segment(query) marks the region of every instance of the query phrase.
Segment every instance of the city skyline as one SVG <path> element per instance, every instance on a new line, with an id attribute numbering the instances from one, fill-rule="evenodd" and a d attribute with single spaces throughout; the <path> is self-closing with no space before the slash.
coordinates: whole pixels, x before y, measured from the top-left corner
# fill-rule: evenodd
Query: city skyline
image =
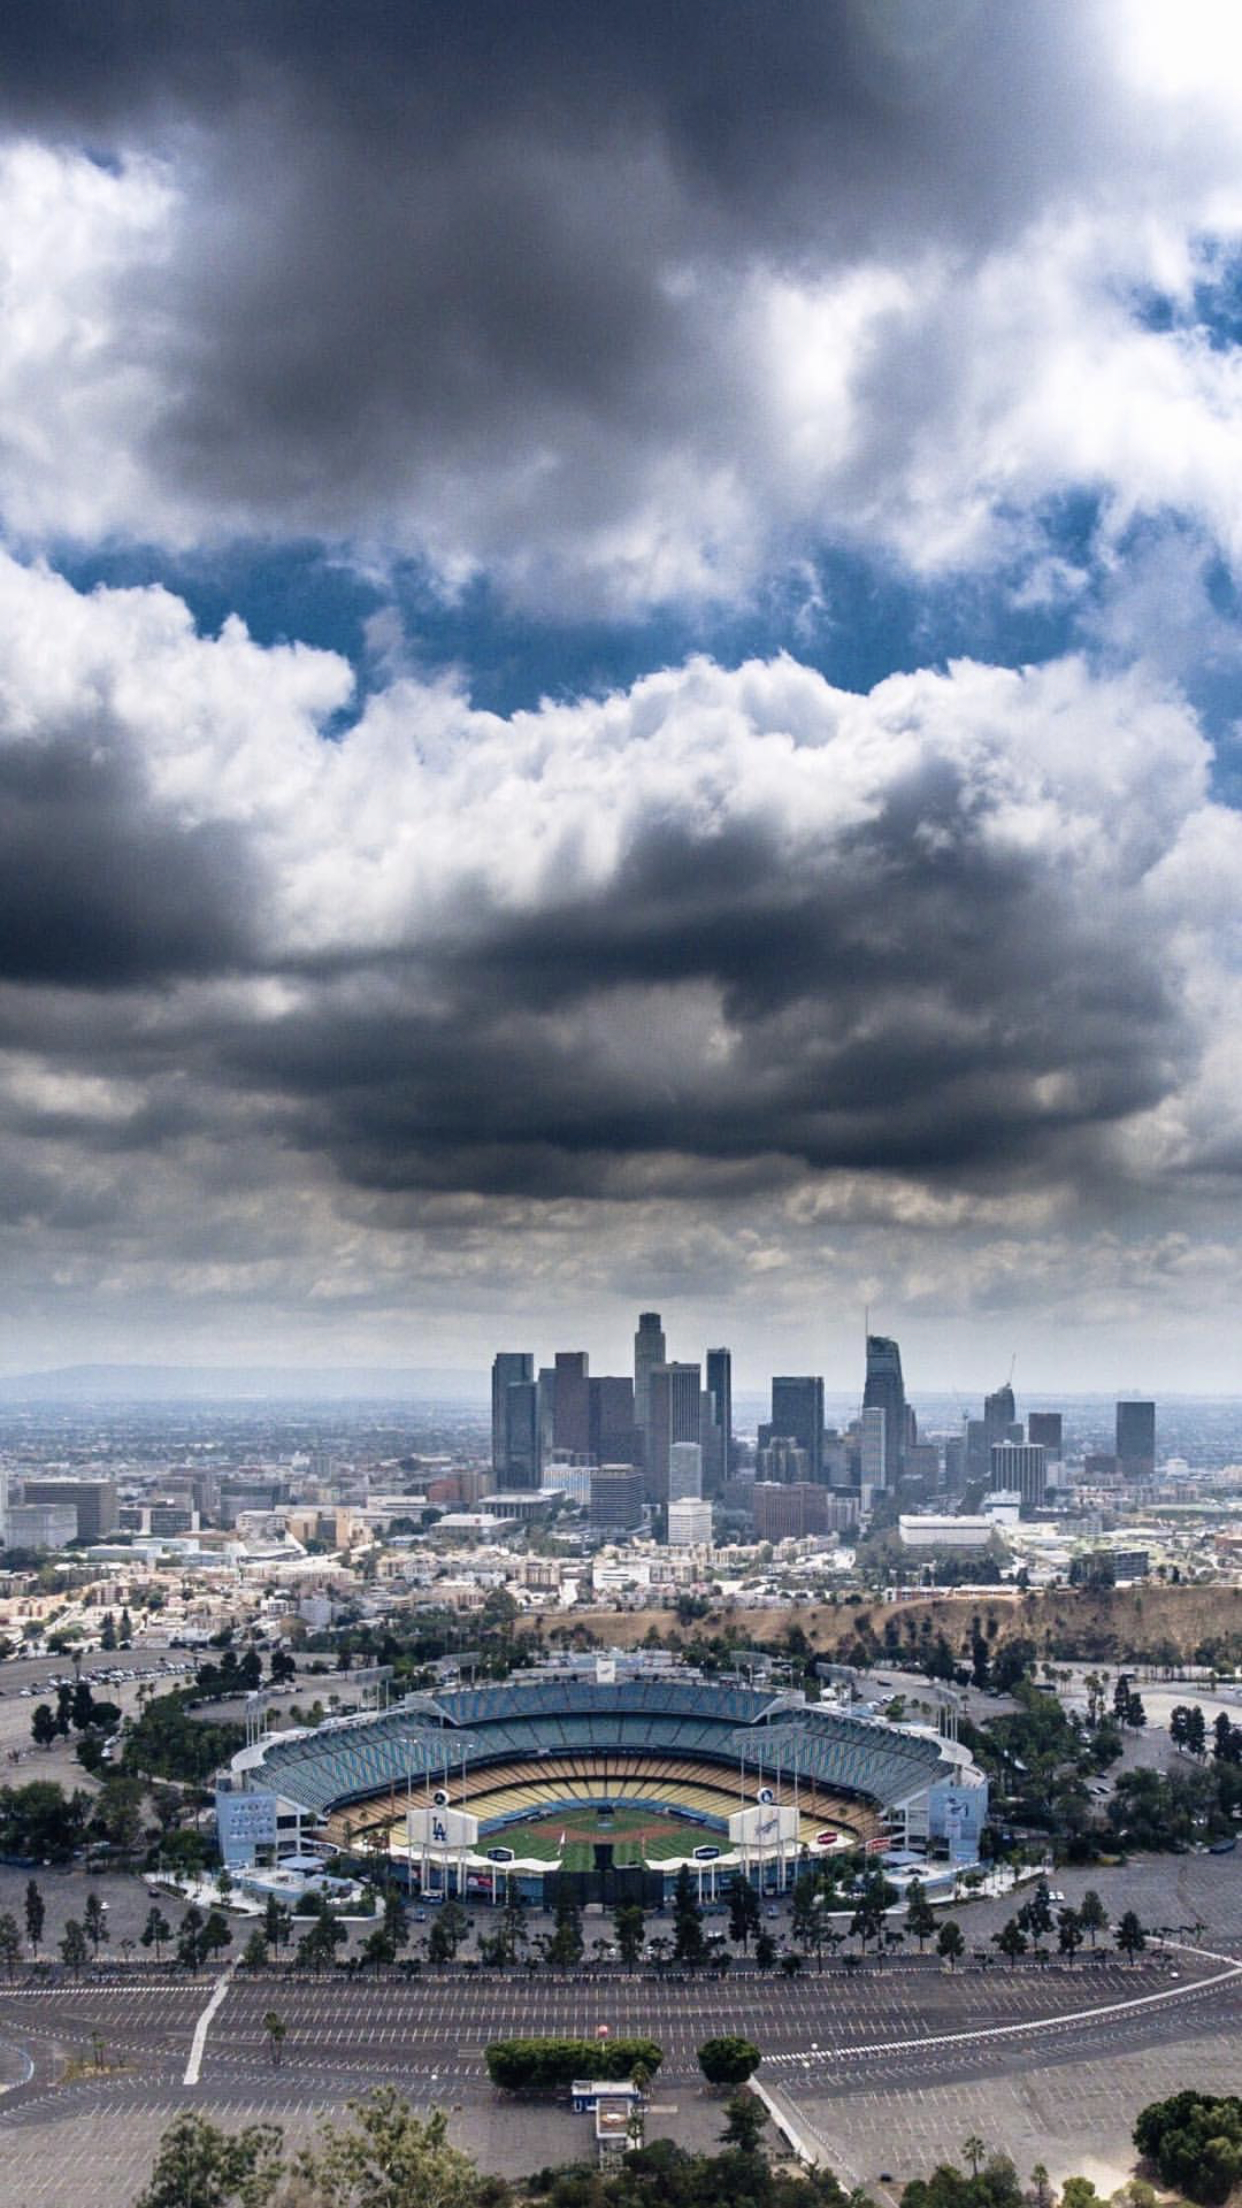
<path id="1" fill-rule="evenodd" d="M 928 1386 L 994 1391 L 1016 1351 L 1030 1391 L 1227 1392 L 1242 1309 L 1242 723 L 1241 38 L 1229 8 L 1128 0 L 987 10 L 967 1 L 577 10 L 563 5 L 307 9 L 287 0 L 95 7 L 46 0 L 0 19 L 0 665 L 0 1269 L 0 1376 L 84 1363 L 487 1370 L 495 1341 L 576 1339 L 608 1370 L 643 1306 L 664 1310 L 677 1345 L 734 1344 L 739 1389 L 769 1372 L 851 1377 L 864 1309 Z"/>

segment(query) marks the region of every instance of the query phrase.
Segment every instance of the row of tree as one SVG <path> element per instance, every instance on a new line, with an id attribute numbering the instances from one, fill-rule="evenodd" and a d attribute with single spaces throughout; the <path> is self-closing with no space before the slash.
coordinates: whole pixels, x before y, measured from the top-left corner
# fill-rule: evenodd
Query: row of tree
<path id="1" fill-rule="evenodd" d="M 421 2122 L 395 2088 L 388 2085 L 349 2105 L 348 2123 L 323 2122 L 310 2145 L 287 2157 L 280 2128 L 263 2123 L 230 2134 L 191 2110 L 177 2116 L 160 2141 L 151 2177 L 132 2208 L 184 2208 L 191 2201 L 215 2208 L 263 2208 L 278 2200 L 305 2208 L 409 2208 L 414 2201 L 444 2208 L 514 2208 L 531 2200 L 555 2208 L 706 2208 L 745 2202 L 747 2208 L 874 2208 L 862 2188 L 847 2193 L 829 2169 L 800 2173 L 770 2166 L 760 2150 L 767 2111 L 740 2081 L 724 2108 L 723 2153 L 689 2153 L 665 2138 L 644 2146 L 640 2112 L 630 2133 L 634 2151 L 605 2176 L 585 2163 L 540 2169 L 518 2189 L 479 2172 L 470 2158 L 449 2144 L 443 2111 Z M 1134 2142 L 1164 2184 L 1205 2208 L 1219 2208 L 1242 2177 L 1242 2100 L 1187 2091 L 1144 2108 L 1135 2125 Z M 947 2161 L 903 2188 L 903 2208 L 1057 2208 L 1058 2194 L 1043 2163 L 1036 2163 L 1025 2188 L 1011 2159 L 972 2133 L 960 2147 L 962 2166 Z M 1060 2189 L 1059 2208 L 1105 2208 L 1090 2179 L 1071 2176 Z M 1147 2179 L 1136 2177 L 1113 2196 L 1110 2208 L 1156 2208 L 1157 2196 Z M 606 2073 L 589 2068 L 599 2044 L 551 2043 L 571 2047 L 570 2074 L 632 2076 L 621 2067 Z M 625 2055 L 648 2080 L 658 2066 L 659 2048 L 640 2040 L 626 2045 Z M 263 2021 L 276 2062 L 285 2027 L 274 2014 Z"/>
<path id="2" fill-rule="evenodd" d="M 1172 1743 L 1182 1751 L 1201 1758 L 1207 1755 L 1207 1727 L 1203 1709 L 1198 1705 L 1179 1705 L 1170 1712 L 1169 1731 Z M 1217 1761 L 1235 1765 L 1242 1763 L 1242 1727 L 1234 1724 L 1223 1709 L 1215 1719 L 1212 1731 L 1212 1755 Z"/>

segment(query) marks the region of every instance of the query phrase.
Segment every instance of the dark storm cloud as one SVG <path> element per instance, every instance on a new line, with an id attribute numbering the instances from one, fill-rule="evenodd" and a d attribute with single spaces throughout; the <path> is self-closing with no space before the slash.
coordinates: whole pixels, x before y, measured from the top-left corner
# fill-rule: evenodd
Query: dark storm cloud
<path id="1" fill-rule="evenodd" d="M 107 749 L 106 731 L 80 728 L 35 744 L 0 744 L 0 945 L 4 978 L 13 982 L 98 991 L 225 971 L 248 958 L 246 911 L 256 888 L 250 852 L 234 829 L 217 824 L 181 825 L 152 803 L 135 766 Z"/>
<path id="2" fill-rule="evenodd" d="M 1040 205 L 1105 172 L 1126 119 L 1110 80 L 1106 23 L 1095 7 L 994 10 L 970 0 L 662 6 L 308 6 L 283 4 L 9 8 L 0 22 L 0 114 L 15 132 L 165 157 L 186 196 L 170 263 L 133 275 L 123 293 L 162 391 L 148 424 L 134 432 L 165 498 L 187 498 L 201 529 L 252 526 L 426 545 L 434 557 L 573 569 L 563 540 L 642 525 L 675 502 L 662 473 L 672 464 L 706 476 L 767 472 L 764 373 L 737 312 L 754 269 L 813 283 L 823 274 L 930 248 L 973 256 L 1013 234 Z M 619 572 L 656 567 L 644 590 L 663 587 L 651 545 L 608 550 Z M 697 532 L 720 567 L 741 556 L 704 520 Z M 928 405 L 926 368 L 915 371 L 915 419 Z"/>
<path id="3" fill-rule="evenodd" d="M 979 1183 L 1077 1172 L 1100 1136 L 1167 1094 L 1193 1038 L 1172 982 L 1135 926 L 1129 884 L 1089 885 L 1050 848 L 998 851 L 988 842 L 993 812 L 972 801 L 962 767 L 934 758 L 925 771 L 897 776 L 866 824 L 797 846 L 761 818 L 710 838 L 667 820 L 640 825 L 613 880 L 571 903 L 552 898 L 535 916 L 483 920 L 468 951 L 444 948 L 310 985 L 295 1013 L 219 1039 L 223 1061 L 239 1080 L 276 1099 L 288 1139 L 329 1155 L 347 1180 L 386 1189 L 462 1187 L 544 1196 L 605 1190 L 636 1161 L 670 1153 L 701 1162 L 704 1186 L 721 1161 L 763 1160 L 774 1184 L 789 1168 L 876 1170 Z M 727 1053 L 713 1052 L 710 1005 L 730 1032 Z"/>

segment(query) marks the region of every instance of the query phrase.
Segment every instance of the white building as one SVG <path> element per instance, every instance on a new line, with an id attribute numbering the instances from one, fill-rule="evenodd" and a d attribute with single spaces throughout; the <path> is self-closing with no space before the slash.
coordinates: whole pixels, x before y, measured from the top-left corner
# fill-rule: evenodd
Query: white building
<path id="1" fill-rule="evenodd" d="M 899 1535 L 903 1547 L 915 1549 L 946 1548 L 964 1550 L 982 1550 L 987 1548 L 996 1529 L 992 1517 L 939 1515 L 915 1516 L 902 1515 L 899 1519 Z"/>
<path id="2" fill-rule="evenodd" d="M 670 1548 L 710 1547 L 712 1532 L 712 1507 L 710 1502 L 694 1499 L 671 1501 L 668 1507 L 668 1544 Z"/>

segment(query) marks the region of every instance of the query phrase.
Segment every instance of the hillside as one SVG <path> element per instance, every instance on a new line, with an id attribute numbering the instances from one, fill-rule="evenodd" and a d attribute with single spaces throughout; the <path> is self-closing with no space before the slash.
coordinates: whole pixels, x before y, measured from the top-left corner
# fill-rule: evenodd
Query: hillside
<path id="1" fill-rule="evenodd" d="M 755 1648 L 779 1644 L 792 1628 L 800 1628 L 818 1654 L 846 1657 L 860 1637 L 890 1649 L 895 1633 L 898 1649 L 942 1633 L 955 1653 L 964 1647 L 976 1612 L 995 1624 L 995 1644 L 1020 1636 L 1034 1641 L 1041 1659 L 1163 1663 L 1195 1662 L 1242 1663 L 1242 1590 L 1229 1586 L 1149 1586 L 1098 1593 L 1062 1587 L 1017 1598 L 1008 1588 L 973 1595 L 950 1592 L 894 1604 L 867 1597 L 759 1611 L 722 1604 L 697 1623 L 680 1628 L 672 1611 L 578 1613 L 573 1620 L 603 1645 L 637 1647 L 654 1629 L 663 1641 L 729 1633 Z"/>

